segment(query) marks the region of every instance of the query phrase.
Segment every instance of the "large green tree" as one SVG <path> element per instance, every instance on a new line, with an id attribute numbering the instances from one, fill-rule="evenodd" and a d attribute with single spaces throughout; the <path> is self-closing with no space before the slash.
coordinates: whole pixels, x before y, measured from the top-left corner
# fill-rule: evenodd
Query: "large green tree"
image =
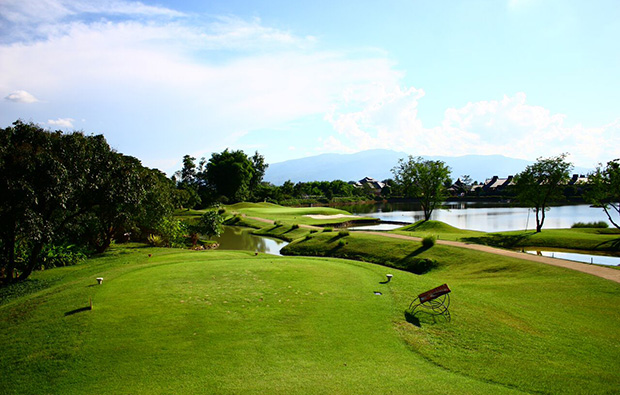
<path id="1" fill-rule="evenodd" d="M 573 167 L 571 163 L 566 161 L 567 154 L 562 154 L 558 156 L 547 158 L 538 158 L 535 163 L 526 167 L 524 171 L 518 174 L 514 177 L 515 187 L 517 194 L 517 199 L 522 203 L 526 204 L 534 210 L 536 218 L 536 232 L 540 232 L 544 224 L 546 211 L 550 209 L 549 204 L 560 200 L 564 198 L 562 192 L 564 187 L 569 180 L 570 173 Z"/>
<path id="2" fill-rule="evenodd" d="M 447 197 L 447 189 L 445 185 L 450 179 L 450 169 L 444 162 L 440 161 L 426 160 L 421 157 L 416 157 L 410 156 L 406 159 L 400 159 L 397 166 L 392 169 L 395 182 L 398 183 L 405 196 L 419 200 L 426 220 L 429 220 L 434 209 L 442 203 Z"/>
<path id="3" fill-rule="evenodd" d="M 143 167 L 137 159 L 114 152 L 102 136 L 86 136 L 81 133 L 64 134 L 60 132 L 49 132 L 34 124 L 17 121 L 10 127 L 0 130 L 0 265 L 3 283 L 26 279 L 36 266 L 43 248 L 50 245 L 74 242 L 89 246 L 97 251 L 106 250 L 115 235 L 137 229 L 147 223 L 157 223 L 157 215 L 167 215 L 171 210 L 172 197 L 162 198 L 161 175 Z M 150 213 L 144 213 L 148 206 Z"/>
<path id="4" fill-rule="evenodd" d="M 242 150 L 230 151 L 227 149 L 220 153 L 213 153 L 206 166 L 206 179 L 208 184 L 215 192 L 220 197 L 229 202 L 238 202 L 247 200 L 250 195 L 250 184 L 255 171 L 252 162 Z"/>
<path id="5" fill-rule="evenodd" d="M 606 167 L 600 164 L 593 173 L 588 175 L 589 190 L 585 198 L 594 205 L 603 209 L 609 220 L 615 227 L 620 229 L 620 221 L 614 219 L 614 217 L 620 217 L 620 159 L 617 159 L 607 162 Z"/>

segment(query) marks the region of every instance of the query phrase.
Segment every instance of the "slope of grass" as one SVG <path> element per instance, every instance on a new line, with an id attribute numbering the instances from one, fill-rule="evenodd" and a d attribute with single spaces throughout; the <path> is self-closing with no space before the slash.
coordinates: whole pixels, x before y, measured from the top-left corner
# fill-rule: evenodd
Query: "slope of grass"
<path id="1" fill-rule="evenodd" d="M 514 393 L 510 388 L 447 370 L 412 351 L 403 340 L 402 331 L 408 336 L 424 328 L 403 328 L 402 307 L 396 300 L 410 298 L 413 290 L 428 288 L 434 283 L 406 273 L 397 274 L 398 281 L 381 285 L 385 269 L 368 264 L 340 260 L 260 256 L 239 252 L 197 252 L 156 249 L 118 249 L 79 267 L 54 269 L 34 275 L 55 282 L 53 286 L 9 302 L 0 307 L 0 343 L 2 347 L 0 386 L 3 393 L 97 394 L 218 393 L 288 394 L 293 393 L 379 393 Z M 94 285 L 96 276 L 105 277 L 102 285 Z M 94 310 L 87 310 L 89 297 L 93 300 Z M 438 325 L 432 330 L 443 332 L 446 325 Z M 383 296 L 375 296 L 374 291 L 383 291 Z"/>
<path id="2" fill-rule="evenodd" d="M 302 227 L 293 225 L 286 225 L 277 223 L 277 225 L 269 225 L 253 232 L 253 234 L 277 238 L 287 241 L 292 241 L 304 237 L 312 232 L 317 232 L 317 230 L 312 230 L 306 227 Z"/>
<path id="3" fill-rule="evenodd" d="M 599 393 L 614 392 L 620 384 L 620 361 L 617 357 L 620 338 L 616 329 L 620 322 L 617 304 L 620 300 L 620 286 L 616 283 L 574 271 L 460 248 L 438 245 L 422 251 L 419 244 L 412 243 L 417 258 L 435 260 L 439 266 L 420 277 L 426 284 L 436 286 L 446 281 L 452 289 L 452 321 L 448 324 L 433 324 L 429 317 L 422 315 L 420 327 L 401 321 L 396 323 L 406 341 L 414 350 L 445 369 L 491 382 L 496 382 L 528 392 L 561 393 Z M 370 260 L 385 253 L 403 248 L 402 241 L 379 236 L 352 233 L 345 238 L 349 243 L 339 247 L 338 254 L 343 255 L 347 253 Z M 326 255 L 332 254 L 334 244 L 322 236 L 289 244 L 285 250 L 313 251 L 319 256 L 321 248 Z M 398 305 L 407 305 L 412 299 L 410 291 L 395 287 L 392 292 Z M 424 291 L 423 287 L 417 286 L 416 291 Z M 392 282 L 401 280 L 398 274 Z M 388 255 L 384 263 L 390 264 Z"/>
<path id="4" fill-rule="evenodd" d="M 612 229 L 573 228 L 571 229 L 544 229 L 538 233 L 530 231 L 519 231 L 492 233 L 482 235 L 462 237 L 461 241 L 471 242 L 475 243 L 508 248 L 521 248 L 530 247 L 557 248 L 589 251 L 616 252 L 620 252 L 620 232 Z"/>
<path id="5" fill-rule="evenodd" d="M 332 257 L 359 260 L 396 268 L 419 274 L 427 272 L 437 266 L 437 262 L 433 259 L 427 257 L 423 254 L 427 249 L 420 243 L 406 240 L 389 238 L 371 234 L 351 232 L 348 236 L 344 236 L 337 232 L 324 232 L 314 234 L 307 238 L 285 246 L 280 253 L 284 255 Z"/>

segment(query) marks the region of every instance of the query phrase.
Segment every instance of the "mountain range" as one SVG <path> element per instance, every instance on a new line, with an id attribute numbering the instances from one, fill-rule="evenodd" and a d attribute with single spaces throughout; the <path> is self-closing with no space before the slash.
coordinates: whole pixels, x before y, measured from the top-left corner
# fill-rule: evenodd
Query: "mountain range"
<path id="1" fill-rule="evenodd" d="M 270 164 L 265 173 L 264 180 L 280 186 L 287 180 L 294 182 L 325 181 L 339 180 L 348 181 L 356 181 L 368 176 L 378 180 L 382 180 L 394 177 L 391 171 L 398 163 L 398 159 L 407 158 L 408 154 L 391 150 L 376 149 L 350 154 L 325 154 Z M 451 176 L 454 180 L 464 175 L 469 175 L 473 181 L 481 182 L 495 175 L 502 177 L 516 174 L 524 170 L 532 161 L 507 157 L 500 155 L 467 155 L 458 157 L 438 156 L 423 156 L 423 159 L 440 160 L 446 163 L 451 169 Z M 576 173 L 585 174 L 592 170 L 578 167 L 572 171 Z"/>

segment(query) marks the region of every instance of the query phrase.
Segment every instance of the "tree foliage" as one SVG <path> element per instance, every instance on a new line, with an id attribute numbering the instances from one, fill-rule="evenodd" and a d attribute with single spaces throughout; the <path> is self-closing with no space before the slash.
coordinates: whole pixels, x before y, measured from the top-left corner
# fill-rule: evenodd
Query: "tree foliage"
<path id="1" fill-rule="evenodd" d="M 198 225 L 198 232 L 201 234 L 206 235 L 209 239 L 220 236 L 222 229 L 222 224 L 224 219 L 222 215 L 217 212 L 213 210 L 208 210 L 199 218 Z"/>
<path id="2" fill-rule="evenodd" d="M 562 154 L 558 156 L 547 158 L 538 158 L 535 163 L 526 167 L 524 171 L 518 174 L 514 177 L 515 187 L 517 194 L 517 199 L 522 203 L 526 204 L 534 210 L 536 217 L 536 232 L 540 232 L 544 224 L 545 216 L 545 212 L 550 209 L 549 203 L 560 200 L 564 197 L 562 193 L 563 187 L 568 181 L 573 165 L 566 161 L 567 154 Z"/>
<path id="3" fill-rule="evenodd" d="M 172 197 L 167 194 L 173 189 L 170 181 L 160 173 L 143 167 L 137 159 L 117 153 L 109 147 L 103 136 L 86 136 L 80 133 L 49 132 L 34 124 L 17 121 L 10 127 L 0 130 L 0 265 L 3 283 L 27 278 L 39 264 L 44 250 L 50 251 L 53 245 L 69 245 L 73 243 L 101 252 L 107 248 L 114 237 L 157 223 L 158 217 L 169 215 L 172 209 Z"/>
<path id="4" fill-rule="evenodd" d="M 406 197 L 419 199 L 421 205 L 424 212 L 425 220 L 429 220 L 433 210 L 444 201 L 448 195 L 446 185 L 450 183 L 450 168 L 442 161 L 425 160 L 421 157 L 417 157 L 409 156 L 408 159 L 400 159 L 397 166 L 392 169 L 395 182 L 400 186 L 401 190 Z"/>
<path id="5" fill-rule="evenodd" d="M 609 220 L 615 227 L 620 229 L 620 222 L 618 219 L 614 220 L 614 217 L 620 217 L 620 159 L 617 159 L 607 162 L 606 167 L 600 164 L 593 173 L 588 175 L 588 181 L 590 189 L 586 195 L 586 199 L 592 204 L 603 209 Z"/>

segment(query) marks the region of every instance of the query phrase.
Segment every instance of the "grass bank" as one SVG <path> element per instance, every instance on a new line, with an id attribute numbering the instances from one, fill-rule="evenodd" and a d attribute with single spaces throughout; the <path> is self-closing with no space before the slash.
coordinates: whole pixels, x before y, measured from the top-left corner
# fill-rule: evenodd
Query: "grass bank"
<path id="1" fill-rule="evenodd" d="M 568 249 L 572 250 L 608 252 L 620 252 L 620 231 L 615 229 L 576 228 L 566 229 L 544 229 L 538 233 L 531 231 L 513 231 L 488 233 L 459 229 L 439 221 L 419 221 L 414 224 L 391 231 L 393 233 L 419 237 L 424 237 L 428 235 L 435 235 L 444 240 L 452 240 L 487 245 L 496 247 L 512 249 L 532 247 Z"/>

